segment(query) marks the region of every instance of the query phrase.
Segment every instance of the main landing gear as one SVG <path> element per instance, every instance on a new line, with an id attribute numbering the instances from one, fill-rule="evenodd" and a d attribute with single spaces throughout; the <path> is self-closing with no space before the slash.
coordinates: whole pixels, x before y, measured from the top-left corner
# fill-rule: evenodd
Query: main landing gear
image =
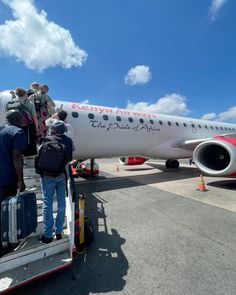
<path id="1" fill-rule="evenodd" d="M 172 168 L 176 169 L 179 168 L 179 161 L 177 160 L 167 160 L 165 164 L 166 168 Z"/>

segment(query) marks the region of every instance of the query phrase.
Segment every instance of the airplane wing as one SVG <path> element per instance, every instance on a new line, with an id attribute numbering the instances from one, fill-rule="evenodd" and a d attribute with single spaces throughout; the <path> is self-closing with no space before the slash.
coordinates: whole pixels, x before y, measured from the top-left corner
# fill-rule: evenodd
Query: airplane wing
<path id="1" fill-rule="evenodd" d="M 178 148 L 182 148 L 189 151 L 193 151 L 200 143 L 214 139 L 215 138 L 209 137 L 207 138 L 193 139 L 185 140 L 181 140 L 177 141 L 172 144 L 172 147 Z M 236 138 L 236 134 L 228 133 L 226 134 L 225 134 L 220 135 L 226 138 Z"/>

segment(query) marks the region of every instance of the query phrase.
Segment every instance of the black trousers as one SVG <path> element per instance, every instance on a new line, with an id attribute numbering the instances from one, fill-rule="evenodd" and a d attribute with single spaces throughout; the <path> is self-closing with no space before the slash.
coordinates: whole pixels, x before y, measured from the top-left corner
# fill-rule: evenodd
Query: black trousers
<path id="1" fill-rule="evenodd" d="M 16 195 L 17 191 L 17 184 L 14 184 L 10 186 L 0 186 L 0 206 L 2 202 L 2 201 L 8 197 Z M 0 234 L 1 232 L 1 208 L 0 210 Z M 3 248 L 2 245 L 1 241 L 0 244 L 0 251 Z M 0 238 L 1 240 L 1 236 Z"/>
<path id="2" fill-rule="evenodd" d="M 29 156 L 36 155 L 37 153 L 37 142 L 36 131 L 34 123 L 31 123 L 31 124 L 27 126 L 23 126 L 22 128 L 25 134 L 27 141 L 27 149 L 23 152 L 24 156 Z"/>

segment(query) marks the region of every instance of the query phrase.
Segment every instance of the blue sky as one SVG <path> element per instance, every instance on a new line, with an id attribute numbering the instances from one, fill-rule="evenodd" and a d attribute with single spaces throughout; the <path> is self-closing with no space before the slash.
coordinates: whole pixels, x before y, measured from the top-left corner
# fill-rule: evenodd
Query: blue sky
<path id="1" fill-rule="evenodd" d="M 72 0 L 68 1 L 28 0 L 0 0 L 0 46 L 1 90 L 19 87 L 28 88 L 31 82 L 35 81 L 48 84 L 50 89 L 49 93 L 52 98 L 73 101 L 84 101 L 93 104 L 178 115 L 232 122 L 236 122 L 236 2 L 232 0 L 110 0 Z"/>

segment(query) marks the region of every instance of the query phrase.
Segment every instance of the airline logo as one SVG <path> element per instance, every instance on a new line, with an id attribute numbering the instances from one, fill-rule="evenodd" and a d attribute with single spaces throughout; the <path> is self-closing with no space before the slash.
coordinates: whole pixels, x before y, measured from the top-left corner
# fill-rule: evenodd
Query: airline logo
<path id="1" fill-rule="evenodd" d="M 72 109 L 76 110 L 80 110 L 97 112 L 100 114 L 109 113 L 113 113 L 113 114 L 130 116 L 141 117 L 148 119 L 153 119 L 158 117 L 155 114 L 149 113 L 140 112 L 127 110 L 123 109 L 115 108 L 101 107 L 89 105 L 84 105 L 77 103 L 73 103 L 72 105 Z"/>

